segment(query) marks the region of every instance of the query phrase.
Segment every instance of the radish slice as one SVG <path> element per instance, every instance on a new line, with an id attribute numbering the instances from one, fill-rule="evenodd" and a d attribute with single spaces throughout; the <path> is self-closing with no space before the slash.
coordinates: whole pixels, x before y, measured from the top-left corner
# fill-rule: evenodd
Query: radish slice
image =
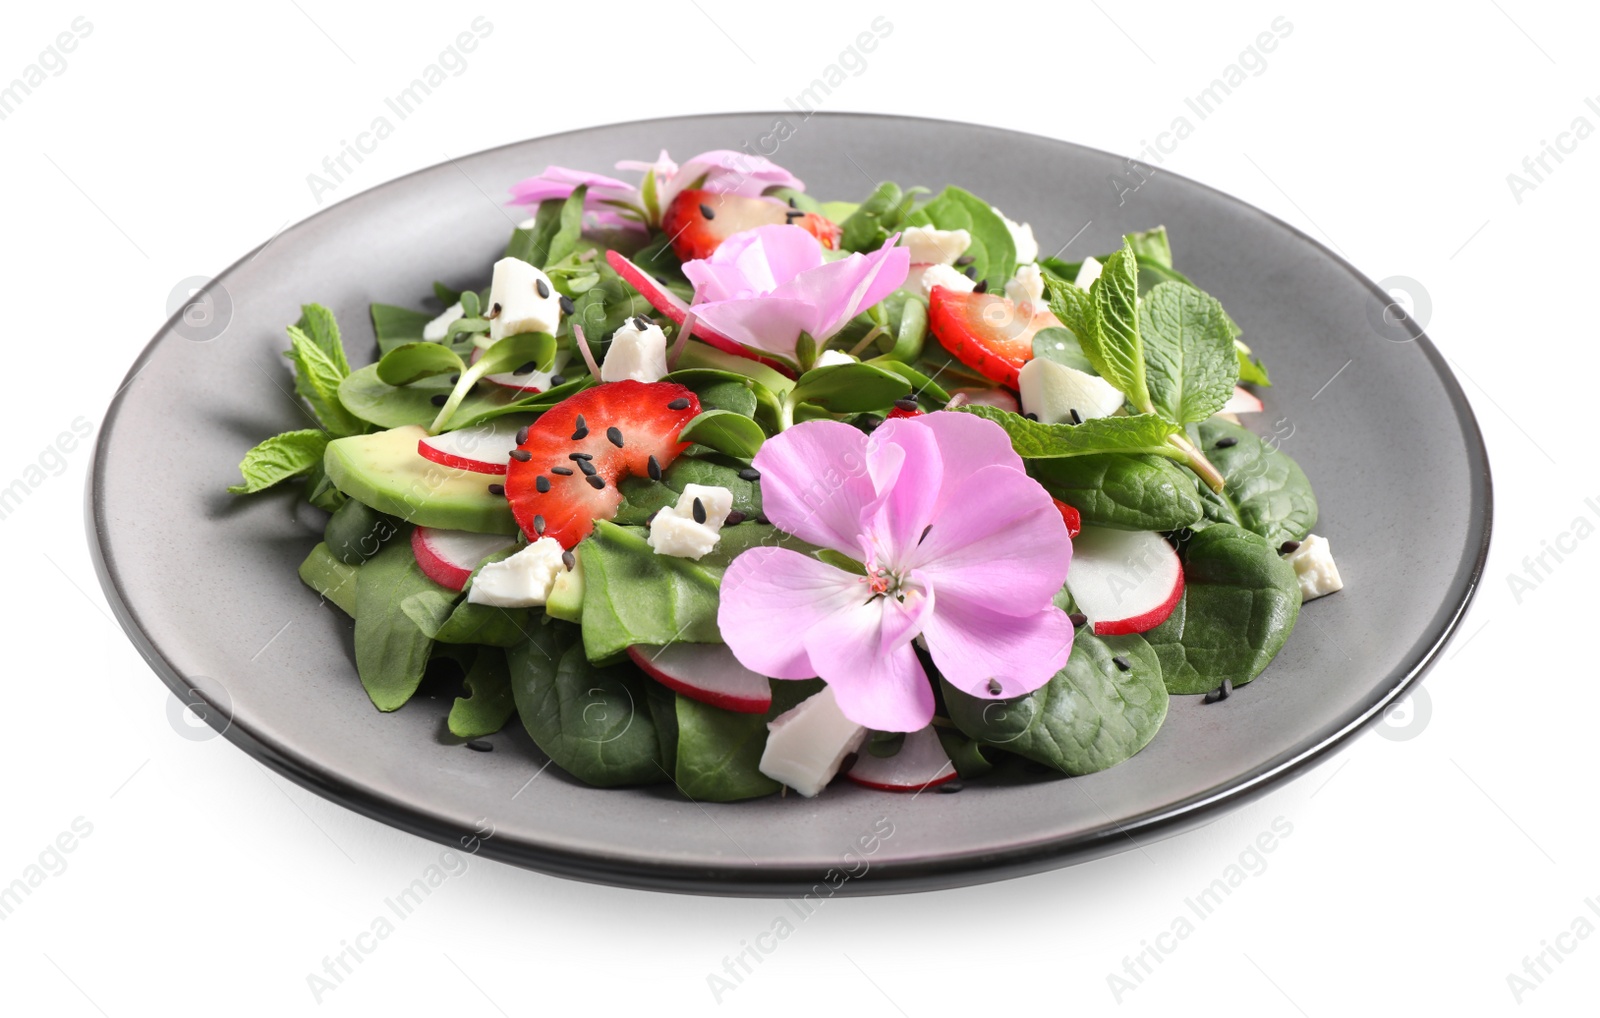
<path id="1" fill-rule="evenodd" d="M 1097 527 L 1084 527 L 1073 541 L 1073 553 L 1066 584 L 1078 608 L 1092 623 L 1095 635 L 1116 635 L 1144 632 L 1162 623 L 1171 613 L 1184 591 L 1182 567 L 1177 553 L 1159 533 L 1119 531 Z"/>
<path id="2" fill-rule="evenodd" d="M 510 454 L 517 446 L 516 436 L 522 425 L 520 421 L 500 417 L 491 423 L 461 429 L 434 436 L 426 436 L 418 441 L 418 453 L 424 458 L 448 467 L 486 474 L 506 474 Z"/>
<path id="3" fill-rule="evenodd" d="M 851 781 L 866 787 L 889 791 L 917 791 L 941 785 L 956 778 L 957 774 L 933 727 L 929 726 L 906 736 L 899 751 L 892 757 L 875 757 L 867 750 L 863 750 L 846 776 Z"/>
<path id="4" fill-rule="evenodd" d="M 644 671 L 670 689 L 701 702 L 740 713 L 764 713 L 770 709 L 772 700 L 769 679 L 743 666 L 725 644 L 674 643 L 664 646 L 637 645 L 628 648 L 628 655 Z"/>
<path id="5" fill-rule="evenodd" d="M 1218 412 L 1235 414 L 1259 412 L 1263 410 L 1264 406 L 1260 398 L 1253 393 L 1237 385 L 1231 397 Z"/>
<path id="6" fill-rule="evenodd" d="M 1012 412 L 1020 412 L 1020 406 L 1016 397 L 1005 388 L 986 388 L 972 387 L 953 390 L 950 395 L 965 394 L 967 404 L 992 406 Z"/>
<path id="7" fill-rule="evenodd" d="M 690 306 L 616 250 L 607 250 L 606 257 L 609 265 L 631 285 L 657 310 L 681 327 Z M 781 362 L 762 357 L 697 318 L 692 328 L 693 335 L 722 351 L 765 364 L 790 377 L 794 377 L 794 369 Z"/>
<path id="8" fill-rule="evenodd" d="M 516 542 L 514 537 L 429 528 L 418 526 L 412 532 L 412 547 L 417 562 L 423 573 L 435 582 L 451 590 L 460 591 L 464 588 L 474 569 L 488 556 L 512 547 Z"/>
<path id="9" fill-rule="evenodd" d="M 492 384 L 527 394 L 539 393 L 553 386 L 552 377 L 562 373 L 572 356 L 569 350 L 559 350 L 556 355 L 551 370 L 547 372 L 534 370 L 525 374 L 506 372 L 487 375 L 484 380 Z M 481 358 L 483 351 L 475 349 L 472 358 L 473 364 Z"/>

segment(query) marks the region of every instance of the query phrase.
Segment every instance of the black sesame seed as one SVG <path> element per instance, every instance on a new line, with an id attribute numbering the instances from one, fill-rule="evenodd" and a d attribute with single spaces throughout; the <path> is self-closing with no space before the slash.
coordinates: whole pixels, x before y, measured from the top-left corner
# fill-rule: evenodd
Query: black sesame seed
<path id="1" fill-rule="evenodd" d="M 547 524 L 545 518 L 542 514 L 536 514 L 534 518 L 534 527 L 536 534 L 542 536 L 545 532 Z"/>
<path id="2" fill-rule="evenodd" d="M 744 512 L 737 510 L 730 511 L 725 520 L 725 525 L 731 526 L 742 522 L 747 518 Z"/>
<path id="3" fill-rule="evenodd" d="M 995 696 L 999 696 L 1003 690 L 1002 685 L 998 679 L 990 677 L 987 687 L 990 694 Z"/>
<path id="4" fill-rule="evenodd" d="M 533 373 L 537 368 L 537 362 L 531 361 L 523 364 L 512 372 L 515 375 L 524 375 Z"/>
<path id="5" fill-rule="evenodd" d="M 1038 413 L 1029 412 L 1022 415 L 1028 420 L 1036 422 L 1039 420 Z"/>
<path id="6" fill-rule="evenodd" d="M 908 397 L 894 401 L 894 406 L 902 411 L 911 412 L 918 410 L 920 408 L 916 399 Z"/>
<path id="7" fill-rule="evenodd" d="M 962 792 L 964 786 L 958 777 L 937 786 L 938 792 L 942 794 L 950 794 Z"/>
<path id="8" fill-rule="evenodd" d="M 650 328 L 653 323 L 648 319 L 642 316 L 635 316 L 632 320 L 636 328 L 640 331 L 644 331 Z"/>
<path id="9" fill-rule="evenodd" d="M 450 381 L 452 385 L 459 383 L 461 376 L 458 372 L 450 376 Z"/>
<path id="10" fill-rule="evenodd" d="M 1225 678 L 1220 686 L 1206 693 L 1203 699 L 1204 703 L 1208 704 L 1217 702 L 1228 698 L 1232 692 L 1232 684 L 1231 680 Z"/>
<path id="11" fill-rule="evenodd" d="M 432 405 L 442 407 L 448 402 L 448 394 L 435 394 L 431 399 Z"/>
<path id="12" fill-rule="evenodd" d="M 958 258 L 957 258 L 954 264 L 959 267 L 964 267 L 973 264 L 974 260 L 974 257 L 969 255 L 964 255 Z"/>
<path id="13" fill-rule="evenodd" d="M 587 421 L 582 413 L 576 415 L 575 422 L 575 428 L 580 429 L 587 429 Z"/>
<path id="14" fill-rule="evenodd" d="M 1214 446 L 1216 448 L 1228 448 L 1237 444 L 1237 438 L 1229 436 L 1217 440 Z"/>
<path id="15" fill-rule="evenodd" d="M 570 571 L 575 568 L 576 562 L 575 556 L 571 550 L 564 550 L 562 554 L 562 562 L 566 569 Z"/>
<path id="16" fill-rule="evenodd" d="M 579 452 L 575 453 L 568 453 L 568 459 L 575 461 L 585 461 L 592 460 L 593 458 L 592 454 Z"/>
<path id="17" fill-rule="evenodd" d="M 964 269 L 963 273 L 967 278 L 975 280 L 976 278 L 976 268 L 970 265 Z"/>
<path id="18" fill-rule="evenodd" d="M 1280 555 L 1288 555 L 1298 550 L 1302 543 L 1297 540 L 1287 540 L 1278 548 Z"/>
<path id="19" fill-rule="evenodd" d="M 569 297 L 562 295 L 558 302 L 562 312 L 565 315 L 572 315 L 575 311 L 575 306 L 573 302 Z"/>
<path id="20" fill-rule="evenodd" d="M 536 488 L 539 493 L 547 493 L 550 489 L 551 485 L 549 479 L 543 475 L 539 475 L 535 482 Z"/>
<path id="21" fill-rule="evenodd" d="M 1113 656 L 1113 662 L 1119 670 L 1126 672 L 1132 668 L 1131 663 L 1127 657 L 1122 655 Z"/>
<path id="22" fill-rule="evenodd" d="M 564 375 L 558 374 L 553 374 L 550 378 L 550 382 L 552 386 L 558 386 L 564 384 L 567 380 Z"/>
<path id="23" fill-rule="evenodd" d="M 706 523 L 707 519 L 707 513 L 704 505 L 700 497 L 695 497 L 692 503 L 692 515 L 695 523 L 700 524 Z"/>
<path id="24" fill-rule="evenodd" d="M 491 743 L 481 740 L 474 740 L 466 743 L 466 747 L 477 752 L 492 752 L 494 747 Z"/>
<path id="25" fill-rule="evenodd" d="M 499 317 L 502 311 L 502 304 L 496 301 L 492 306 L 486 318 L 492 320 Z"/>
<path id="26" fill-rule="evenodd" d="M 1075 628 L 1083 625 L 1087 622 L 1087 618 L 1085 614 L 1080 612 L 1075 612 L 1068 614 L 1069 621 Z"/>
<path id="27" fill-rule="evenodd" d="M 982 280 L 977 282 L 973 290 L 974 293 L 984 294 L 988 292 L 989 286 L 988 280 Z"/>
<path id="28" fill-rule="evenodd" d="M 792 223 L 793 220 L 800 217 L 803 217 L 806 213 L 797 209 L 791 209 L 785 212 L 786 220 Z"/>
<path id="29" fill-rule="evenodd" d="M 550 473 L 565 476 L 571 476 L 574 472 L 570 467 L 558 466 L 550 468 Z"/>
<path id="30" fill-rule="evenodd" d="M 511 451 L 510 457 L 520 462 L 527 462 L 531 460 L 532 454 L 526 450 L 518 448 Z"/>
<path id="31" fill-rule="evenodd" d="M 706 204 L 703 203 L 699 205 L 699 209 L 705 219 L 710 220 L 715 219 L 715 212 Z"/>
<path id="32" fill-rule="evenodd" d="M 1075 408 L 1070 408 L 1069 413 L 1070 417 L 1074 425 L 1080 425 L 1083 423 L 1083 419 L 1079 413 Z"/>
<path id="33" fill-rule="evenodd" d="M 541 299 L 547 299 L 550 295 L 550 289 L 542 278 L 535 281 L 537 291 Z"/>
<path id="34" fill-rule="evenodd" d="M 602 490 L 605 486 L 605 480 L 597 476 L 591 475 L 585 478 L 592 487 L 597 490 Z"/>
<path id="35" fill-rule="evenodd" d="M 645 524 L 647 527 L 652 526 L 655 518 L 660 514 L 661 510 L 658 508 L 650 513 Z"/>
<path id="36" fill-rule="evenodd" d="M 624 446 L 624 442 L 623 435 L 617 427 L 613 426 L 607 429 L 606 434 L 607 440 L 620 449 Z"/>
<path id="37" fill-rule="evenodd" d="M 596 468 L 589 460 L 577 460 L 579 468 L 585 476 L 595 476 L 596 472 Z"/>
<path id="38" fill-rule="evenodd" d="M 689 405 L 689 400 L 684 397 L 680 397 L 671 401 L 667 404 L 667 408 L 671 410 L 680 410 L 687 409 Z"/>
<path id="39" fill-rule="evenodd" d="M 571 434 L 571 440 L 575 441 L 579 441 L 584 439 L 588 436 L 589 432 L 586 427 L 580 427 Z"/>
<path id="40" fill-rule="evenodd" d="M 486 487 L 491 495 L 502 496 L 505 494 L 505 489 L 504 485 L 497 483 L 491 483 Z"/>
<path id="41" fill-rule="evenodd" d="M 790 208 L 796 208 L 797 206 L 796 200 L 792 195 L 787 199 L 787 203 Z"/>
<path id="42" fill-rule="evenodd" d="M 763 514 L 758 514 L 754 519 L 756 523 L 766 525 L 770 523 L 770 520 Z"/>
<path id="43" fill-rule="evenodd" d="M 760 471 L 752 467 L 748 467 L 740 470 L 738 473 L 739 478 L 743 480 L 754 482 L 760 480 Z"/>
<path id="44" fill-rule="evenodd" d="M 656 457 L 652 454 L 647 461 L 647 470 L 649 478 L 654 481 L 659 481 L 662 476 L 662 470 Z"/>
<path id="45" fill-rule="evenodd" d="M 932 524 L 928 524 L 921 533 L 917 543 L 919 547 L 921 543 L 923 543 L 931 531 L 932 527 Z"/>
<path id="46" fill-rule="evenodd" d="M 519 429 L 516 435 L 516 441 L 519 446 L 526 443 L 530 430 L 529 426 L 525 425 Z"/>

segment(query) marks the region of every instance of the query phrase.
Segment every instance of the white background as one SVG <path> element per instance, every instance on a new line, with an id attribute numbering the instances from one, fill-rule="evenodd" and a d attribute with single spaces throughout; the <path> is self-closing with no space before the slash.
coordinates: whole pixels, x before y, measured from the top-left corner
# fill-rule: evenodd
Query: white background
<path id="1" fill-rule="evenodd" d="M 1519 1007 L 1506 978 L 1583 916 L 1600 928 L 1600 869 L 1594 861 L 1591 619 L 1600 541 L 1581 542 L 1548 579 L 1514 597 L 1506 578 L 1584 517 L 1600 522 L 1600 480 L 1594 475 L 1594 239 L 1600 140 L 1586 139 L 1518 202 L 1505 178 L 1579 117 L 1600 88 L 1590 51 L 1599 26 L 1570 4 L 1469 0 L 1442 17 L 1396 4 L 1283 5 L 1080 2 L 988 5 L 649 3 L 338 4 L 327 0 L 264 0 L 256 4 L 9 4 L 0 31 L 0 83 L 21 71 L 81 14 L 93 32 L 0 126 L 0 267 L 13 368 L 0 485 L 22 475 L 78 416 L 95 426 L 129 363 L 165 318 L 175 284 L 214 272 L 316 206 L 305 179 L 480 13 L 494 28 L 467 67 L 366 159 L 335 199 L 464 152 L 586 125 L 694 112 L 781 107 L 882 13 L 894 31 L 824 108 L 930 115 L 1017 128 L 1134 154 L 1281 15 L 1294 31 L 1165 164 L 1271 211 L 1336 247 L 1372 278 L 1411 277 L 1432 306 L 1425 325 L 1460 373 L 1491 445 L 1497 492 L 1495 545 L 1477 604 L 1416 705 L 1308 774 L 1199 831 L 1112 858 L 1026 879 L 936 894 L 828 902 L 719 1005 L 728 1014 L 864 1013 L 890 1015 L 1039 1013 L 1481 1014 Z M 0 998 L 7 1014 L 448 1013 L 527 1015 L 701 1013 L 717 1010 L 706 976 L 780 914 L 778 902 L 689 898 L 586 886 L 475 859 L 318 1005 L 306 981 L 439 854 L 439 847 L 356 816 L 264 771 L 223 739 L 187 740 L 168 721 L 169 696 L 108 617 L 85 548 L 81 512 L 86 446 L 0 525 L 5 571 L 8 713 L 0 743 L 0 885 L 11 881 L 80 816 L 93 831 L 0 927 Z M 1119 1001 L 1107 981 L 1278 818 L 1293 829 L 1256 873 Z M 1566 938 L 1573 952 L 1519 1002 L 1528 1013 L 1570 1014 L 1600 994 L 1600 937 Z"/>

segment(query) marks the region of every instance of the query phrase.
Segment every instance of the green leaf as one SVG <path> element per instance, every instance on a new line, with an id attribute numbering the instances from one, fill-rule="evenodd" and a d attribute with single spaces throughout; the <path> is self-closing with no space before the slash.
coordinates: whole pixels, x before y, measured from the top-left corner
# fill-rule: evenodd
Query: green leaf
<path id="1" fill-rule="evenodd" d="M 812 369 L 799 377 L 790 398 L 796 404 L 811 403 L 833 413 L 858 413 L 888 409 L 896 400 L 908 396 L 910 388 L 907 378 L 885 367 L 863 362 L 832 365 Z"/>
<path id="2" fill-rule="evenodd" d="M 395 347 L 408 343 L 423 341 L 423 329 L 434 319 L 434 315 L 402 307 L 378 303 L 372 303 L 369 308 L 380 354 L 386 354 Z M 453 295 L 450 304 L 456 303 Z"/>
<path id="3" fill-rule="evenodd" d="M 338 389 L 349 372 L 336 332 L 332 334 L 333 350 L 328 349 L 328 320 L 319 316 L 314 319 L 324 331 L 320 340 L 297 326 L 288 327 L 292 348 L 287 354 L 294 367 L 296 393 L 305 401 L 320 424 L 334 437 L 343 437 L 364 432 L 365 426 L 339 402 Z"/>
<path id="4" fill-rule="evenodd" d="M 998 423 L 1008 432 L 1014 449 L 1024 460 L 1040 460 L 1111 453 L 1152 454 L 1182 460 L 1183 454 L 1168 442 L 1168 436 L 1182 433 L 1178 427 L 1152 414 L 1093 418 L 1077 425 L 1040 423 L 1003 409 L 982 405 L 963 405 L 956 412 L 972 413 Z"/>
<path id="5" fill-rule="evenodd" d="M 1094 373 L 1093 366 L 1085 355 L 1075 334 L 1066 328 L 1047 327 L 1038 331 L 1033 338 L 1032 350 L 1034 359 L 1049 360 L 1088 373 Z"/>
<path id="6" fill-rule="evenodd" d="M 955 724 L 971 738 L 1074 775 L 1091 774 L 1127 760 L 1150 742 L 1166 717 L 1169 696 L 1163 682 L 1162 664 L 1153 649 L 1139 635 L 1098 637 L 1080 628 L 1066 666 L 1044 686 L 1025 697 L 1004 701 L 987 700 L 964 693 L 941 681 L 947 707 Z M 1112 659 L 1121 656 L 1132 666 L 1125 671 Z"/>
<path id="7" fill-rule="evenodd" d="M 1124 240 L 1139 261 L 1142 268 L 1147 262 L 1170 270 L 1173 265 L 1172 254 L 1168 235 L 1164 226 L 1158 226 L 1151 229 L 1125 235 Z"/>
<path id="8" fill-rule="evenodd" d="M 462 291 L 454 289 L 439 281 L 433 281 L 432 290 L 435 298 L 445 307 L 449 307 L 460 301 L 462 295 Z"/>
<path id="9" fill-rule="evenodd" d="M 450 732 L 458 738 L 473 739 L 497 733 L 509 720 L 516 710 L 505 653 L 496 647 L 478 647 L 472 666 L 467 670 L 464 680 L 467 695 L 454 700 L 447 721 Z"/>
<path id="10" fill-rule="evenodd" d="M 1028 461 L 1028 470 L 1050 494 L 1078 510 L 1084 524 L 1123 530 L 1175 531 L 1198 522 L 1202 516 L 1202 506 L 1193 477 L 1166 458 L 1146 455 L 1104 454 Z"/>
<path id="11" fill-rule="evenodd" d="M 1145 360 L 1139 329 L 1136 264 L 1131 250 L 1126 243 L 1122 249 L 1108 258 L 1100 275 L 1091 286 L 1089 295 L 1094 307 L 1094 326 L 1081 332 L 1074 328 L 1086 355 L 1102 377 L 1127 396 L 1131 405 L 1143 413 L 1152 409 L 1145 377 Z M 1052 286 L 1052 295 L 1061 290 L 1059 286 Z"/>
<path id="12" fill-rule="evenodd" d="M 727 802 L 773 794 L 782 786 L 760 772 L 759 765 L 766 744 L 768 715 L 739 713 L 719 708 L 679 695 L 676 699 L 677 738 L 675 780 L 683 794 L 697 801 Z"/>
<path id="13" fill-rule="evenodd" d="M 663 381 L 677 382 L 689 388 L 697 394 L 703 408 L 730 410 L 748 417 L 763 419 L 774 429 L 780 408 L 780 398 L 757 379 L 732 371 L 708 368 L 680 368 L 664 377 Z"/>
<path id="14" fill-rule="evenodd" d="M 544 264 L 548 265 L 561 262 L 575 251 L 581 238 L 587 185 L 579 185 L 561 206 L 556 229 L 550 240 L 547 254 Z"/>
<path id="15" fill-rule="evenodd" d="M 341 404 L 356 417 L 385 429 L 410 425 L 429 426 L 437 416 L 440 407 L 433 402 L 435 396 L 448 396 L 455 388 L 446 375 L 432 376 L 402 387 L 388 385 L 378 377 L 378 364 L 373 364 L 357 370 L 340 383 L 338 394 Z M 465 396 L 457 409 L 453 424 L 462 427 L 475 423 L 485 414 L 497 411 L 514 412 L 525 402 L 518 400 L 513 389 L 477 389 Z"/>
<path id="16" fill-rule="evenodd" d="M 1086 343 L 1092 345 L 1097 324 L 1094 301 L 1089 292 L 1078 287 L 1069 281 L 1059 279 L 1049 274 L 1043 274 L 1050 310 L 1073 338 L 1072 349 L 1085 366 L 1069 361 L 1062 361 L 1081 370 L 1095 370 L 1084 351 Z M 1034 342 L 1035 356 L 1039 355 L 1041 337 L 1057 331 L 1053 326 L 1036 333 Z"/>
<path id="17" fill-rule="evenodd" d="M 1143 345 L 1149 395 L 1156 412 L 1179 425 L 1202 421 L 1218 411 L 1231 395 L 1238 373 L 1238 363 L 1228 319 L 1219 302 L 1199 290 L 1181 283 L 1167 282 L 1154 287 L 1139 303 L 1140 336 Z"/>
<path id="18" fill-rule="evenodd" d="M 1266 368 L 1260 359 L 1253 356 L 1247 346 L 1235 339 L 1236 356 L 1238 361 L 1239 381 L 1243 383 L 1270 387 L 1272 384 Z"/>
<path id="19" fill-rule="evenodd" d="M 507 652 L 513 695 L 519 716 L 533 741 L 556 764 L 584 783 L 599 787 L 656 783 L 671 778 L 661 763 L 660 743 L 650 709 L 647 686 L 651 681 L 630 664 L 601 667 L 589 663 L 575 625 L 551 621 L 537 628 L 526 643 Z"/>
<path id="20" fill-rule="evenodd" d="M 335 317 L 329 309 L 319 304 L 302 305 L 302 315 L 295 327 L 310 338 L 312 342 L 326 357 L 341 377 L 349 372 L 349 366 Z"/>
<path id="21" fill-rule="evenodd" d="M 358 567 L 339 561 L 324 543 L 318 543 L 299 567 L 298 574 L 304 583 L 348 615 L 354 617 L 357 608 L 356 595 L 358 580 Z"/>
<path id="22" fill-rule="evenodd" d="M 766 436 L 760 425 L 751 418 L 729 410 L 712 409 L 704 411 L 691 420 L 681 431 L 679 440 L 695 442 L 728 455 L 749 460 L 760 450 Z"/>
<path id="23" fill-rule="evenodd" d="M 927 374 L 889 356 L 879 356 L 864 363 L 902 378 L 910 391 L 909 395 L 924 401 L 930 401 L 935 408 L 942 408 L 951 398 L 949 392 L 940 386 Z"/>
<path id="24" fill-rule="evenodd" d="M 313 428 L 282 433 L 267 439 L 248 451 L 239 466 L 244 483 L 228 487 L 231 494 L 244 494 L 256 492 L 269 488 L 284 480 L 306 474 L 321 463 L 329 438 L 327 433 Z"/>
<path id="25" fill-rule="evenodd" d="M 901 228 L 916 194 L 925 190 L 920 188 L 904 191 L 895 183 L 886 181 L 879 184 L 870 196 L 858 206 L 840 224 L 842 232 L 841 245 L 843 250 L 853 252 L 870 252 L 880 249 L 891 234 Z"/>
<path id="26" fill-rule="evenodd" d="M 529 332 L 504 337 L 486 350 L 478 361 L 463 371 L 450 394 L 429 427 L 430 433 L 437 434 L 445 429 L 454 414 L 479 380 L 489 375 L 511 371 L 526 363 L 533 363 L 539 371 L 548 371 L 552 369 L 557 346 L 554 336 L 541 332 Z"/>
<path id="27" fill-rule="evenodd" d="M 763 386 L 777 398 L 794 389 L 794 380 L 759 362 L 724 352 L 692 338 L 685 345 L 673 377 L 687 369 L 712 369 L 749 378 Z"/>
<path id="28" fill-rule="evenodd" d="M 401 531 L 402 523 L 399 519 L 380 512 L 355 499 L 347 499 L 330 517 L 324 529 L 324 543 L 331 554 L 341 562 L 354 566 L 362 564 L 376 555 L 381 548 Z"/>
<path id="29" fill-rule="evenodd" d="M 569 245 L 575 245 L 576 238 L 569 235 L 567 239 L 557 239 L 568 227 L 567 207 L 571 199 L 552 198 L 542 201 L 534 217 L 533 227 L 527 229 L 519 228 L 515 229 L 504 255 L 525 261 L 540 269 L 559 260 L 572 250 Z M 581 217 L 582 199 L 586 189 L 578 188 L 573 196 L 579 199 L 578 206 Z M 556 254 L 557 248 L 566 248 L 562 254 Z"/>
<path id="30" fill-rule="evenodd" d="M 442 590 L 421 572 L 408 541 L 392 541 L 359 570 L 356 593 L 355 658 L 360 679 L 374 705 L 381 711 L 393 711 L 404 705 L 417 690 L 429 659 L 432 642 L 406 613 L 402 605 L 411 595 Z"/>
<path id="31" fill-rule="evenodd" d="M 1167 620 L 1144 635 L 1159 658 L 1168 691 L 1175 694 L 1203 693 L 1216 688 L 1227 678 L 1237 687 L 1254 679 L 1281 649 L 1296 621 L 1302 599 L 1294 568 L 1278 555 L 1275 545 L 1247 530 L 1220 522 L 1197 532 L 1183 549 L 1185 592 Z"/>
<path id="32" fill-rule="evenodd" d="M 738 475 L 746 464 L 734 462 L 720 462 L 713 458 L 681 456 L 665 469 L 661 481 L 652 481 L 645 477 L 630 477 L 618 485 L 624 499 L 613 520 L 619 526 L 642 526 L 658 510 L 676 504 L 680 494 L 689 483 L 727 488 L 733 496 L 732 510 L 744 513 L 747 518 L 758 516 L 762 512 L 759 482 L 746 480 Z"/>
<path id="33" fill-rule="evenodd" d="M 972 237 L 972 245 L 965 254 L 974 258 L 973 265 L 978 279 L 988 281 L 991 291 L 1000 292 L 1014 273 L 1017 263 L 1015 244 L 1003 218 L 990 207 L 988 203 L 961 188 L 949 186 L 907 218 L 907 224 L 923 219 L 940 230 L 966 229 Z"/>
<path id="34" fill-rule="evenodd" d="M 1320 510 L 1310 482 L 1299 465 L 1272 442 L 1265 442 L 1246 429 L 1218 418 L 1199 423 L 1199 445 L 1226 480 L 1220 494 L 1202 485 L 1199 492 L 1207 520 L 1236 525 L 1258 534 L 1275 548 L 1288 540 L 1303 540 L 1315 525 Z"/>
<path id="35" fill-rule="evenodd" d="M 460 298 L 463 314 L 463 319 L 470 320 L 479 319 L 481 315 L 481 302 L 478 292 L 468 290 L 462 293 Z"/>
<path id="36" fill-rule="evenodd" d="M 421 341 L 396 346 L 383 355 L 377 364 L 377 377 L 387 385 L 399 387 L 430 377 L 464 371 L 466 366 L 458 355 L 448 348 L 436 343 Z"/>

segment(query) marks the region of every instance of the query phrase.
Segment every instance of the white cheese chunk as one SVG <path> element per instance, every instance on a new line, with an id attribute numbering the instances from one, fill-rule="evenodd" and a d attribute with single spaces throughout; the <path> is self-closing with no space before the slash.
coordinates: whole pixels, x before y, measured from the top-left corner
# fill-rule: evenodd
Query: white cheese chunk
<path id="1" fill-rule="evenodd" d="M 822 367 L 859 363 L 859 359 L 841 350 L 826 349 L 818 356 L 815 366 Z"/>
<path id="2" fill-rule="evenodd" d="M 991 206 L 991 210 L 1001 217 L 1012 237 L 1018 263 L 1024 264 L 1036 261 L 1038 257 L 1039 247 L 1030 225 L 1026 223 L 1019 223 L 1008 218 L 997 208 Z"/>
<path id="3" fill-rule="evenodd" d="M 1087 290 L 1096 279 L 1100 276 L 1103 266 L 1095 257 L 1089 256 L 1084 259 L 1074 281 L 1074 285 L 1081 289 Z"/>
<path id="4" fill-rule="evenodd" d="M 720 539 L 720 531 L 732 508 L 732 493 L 725 487 L 690 483 L 685 485 L 676 505 L 660 510 L 651 521 L 648 542 L 655 553 L 698 560 L 712 550 Z M 695 520 L 694 505 L 698 499 L 704 514 L 703 522 Z"/>
<path id="5" fill-rule="evenodd" d="M 446 338 L 450 325 L 464 316 L 462 304 L 458 301 L 424 326 L 421 337 L 426 341 L 433 342 L 441 342 Z"/>
<path id="6" fill-rule="evenodd" d="M 628 380 L 644 382 L 657 382 L 668 373 L 666 353 L 667 346 L 665 334 L 659 326 L 653 323 L 643 330 L 639 328 L 636 319 L 630 318 L 613 335 L 601 368 L 601 382 Z"/>
<path id="7" fill-rule="evenodd" d="M 557 576 L 565 570 L 562 545 L 553 538 L 544 536 L 506 559 L 484 565 L 473 580 L 468 595 L 468 602 L 503 607 L 529 607 L 545 605 Z"/>
<path id="8" fill-rule="evenodd" d="M 1039 421 L 1046 423 L 1071 422 L 1075 410 L 1079 421 L 1110 416 L 1121 410 L 1125 401 L 1124 394 L 1102 378 L 1044 358 L 1034 358 L 1025 364 L 1019 373 L 1019 394 L 1024 412 L 1036 415 Z"/>
<path id="9" fill-rule="evenodd" d="M 1005 284 L 1005 295 L 1017 305 L 1019 313 L 1024 316 L 1030 316 L 1040 310 L 1044 310 L 1044 295 L 1045 287 L 1042 272 L 1037 264 L 1019 265 L 1012 279 Z"/>
<path id="10" fill-rule="evenodd" d="M 930 226 L 907 227 L 901 234 L 901 243 L 910 249 L 910 259 L 913 264 L 951 264 L 967 250 L 971 243 L 971 235 L 965 228 L 951 231 L 940 230 Z"/>
<path id="11" fill-rule="evenodd" d="M 1341 590 L 1344 586 L 1327 540 L 1312 533 L 1299 543 L 1299 547 L 1285 556 L 1286 561 L 1294 567 L 1304 602 Z"/>
<path id="12" fill-rule="evenodd" d="M 975 290 L 976 282 L 949 265 L 932 265 L 922 273 L 920 284 L 923 295 L 928 295 L 935 286 L 940 286 L 959 292 L 970 292 Z"/>
<path id="13" fill-rule="evenodd" d="M 490 340 L 496 342 L 507 336 L 531 332 L 545 332 L 555 335 L 561 320 L 560 297 L 544 273 L 521 259 L 508 257 L 494 263 L 488 313 L 497 305 L 500 310 L 490 321 Z"/>
<path id="14" fill-rule="evenodd" d="M 760 772 L 807 797 L 814 797 L 832 780 L 845 757 L 859 749 L 867 734 L 867 729 L 851 721 L 840 711 L 832 687 L 826 687 L 768 724 L 769 734 L 759 766 Z"/>

